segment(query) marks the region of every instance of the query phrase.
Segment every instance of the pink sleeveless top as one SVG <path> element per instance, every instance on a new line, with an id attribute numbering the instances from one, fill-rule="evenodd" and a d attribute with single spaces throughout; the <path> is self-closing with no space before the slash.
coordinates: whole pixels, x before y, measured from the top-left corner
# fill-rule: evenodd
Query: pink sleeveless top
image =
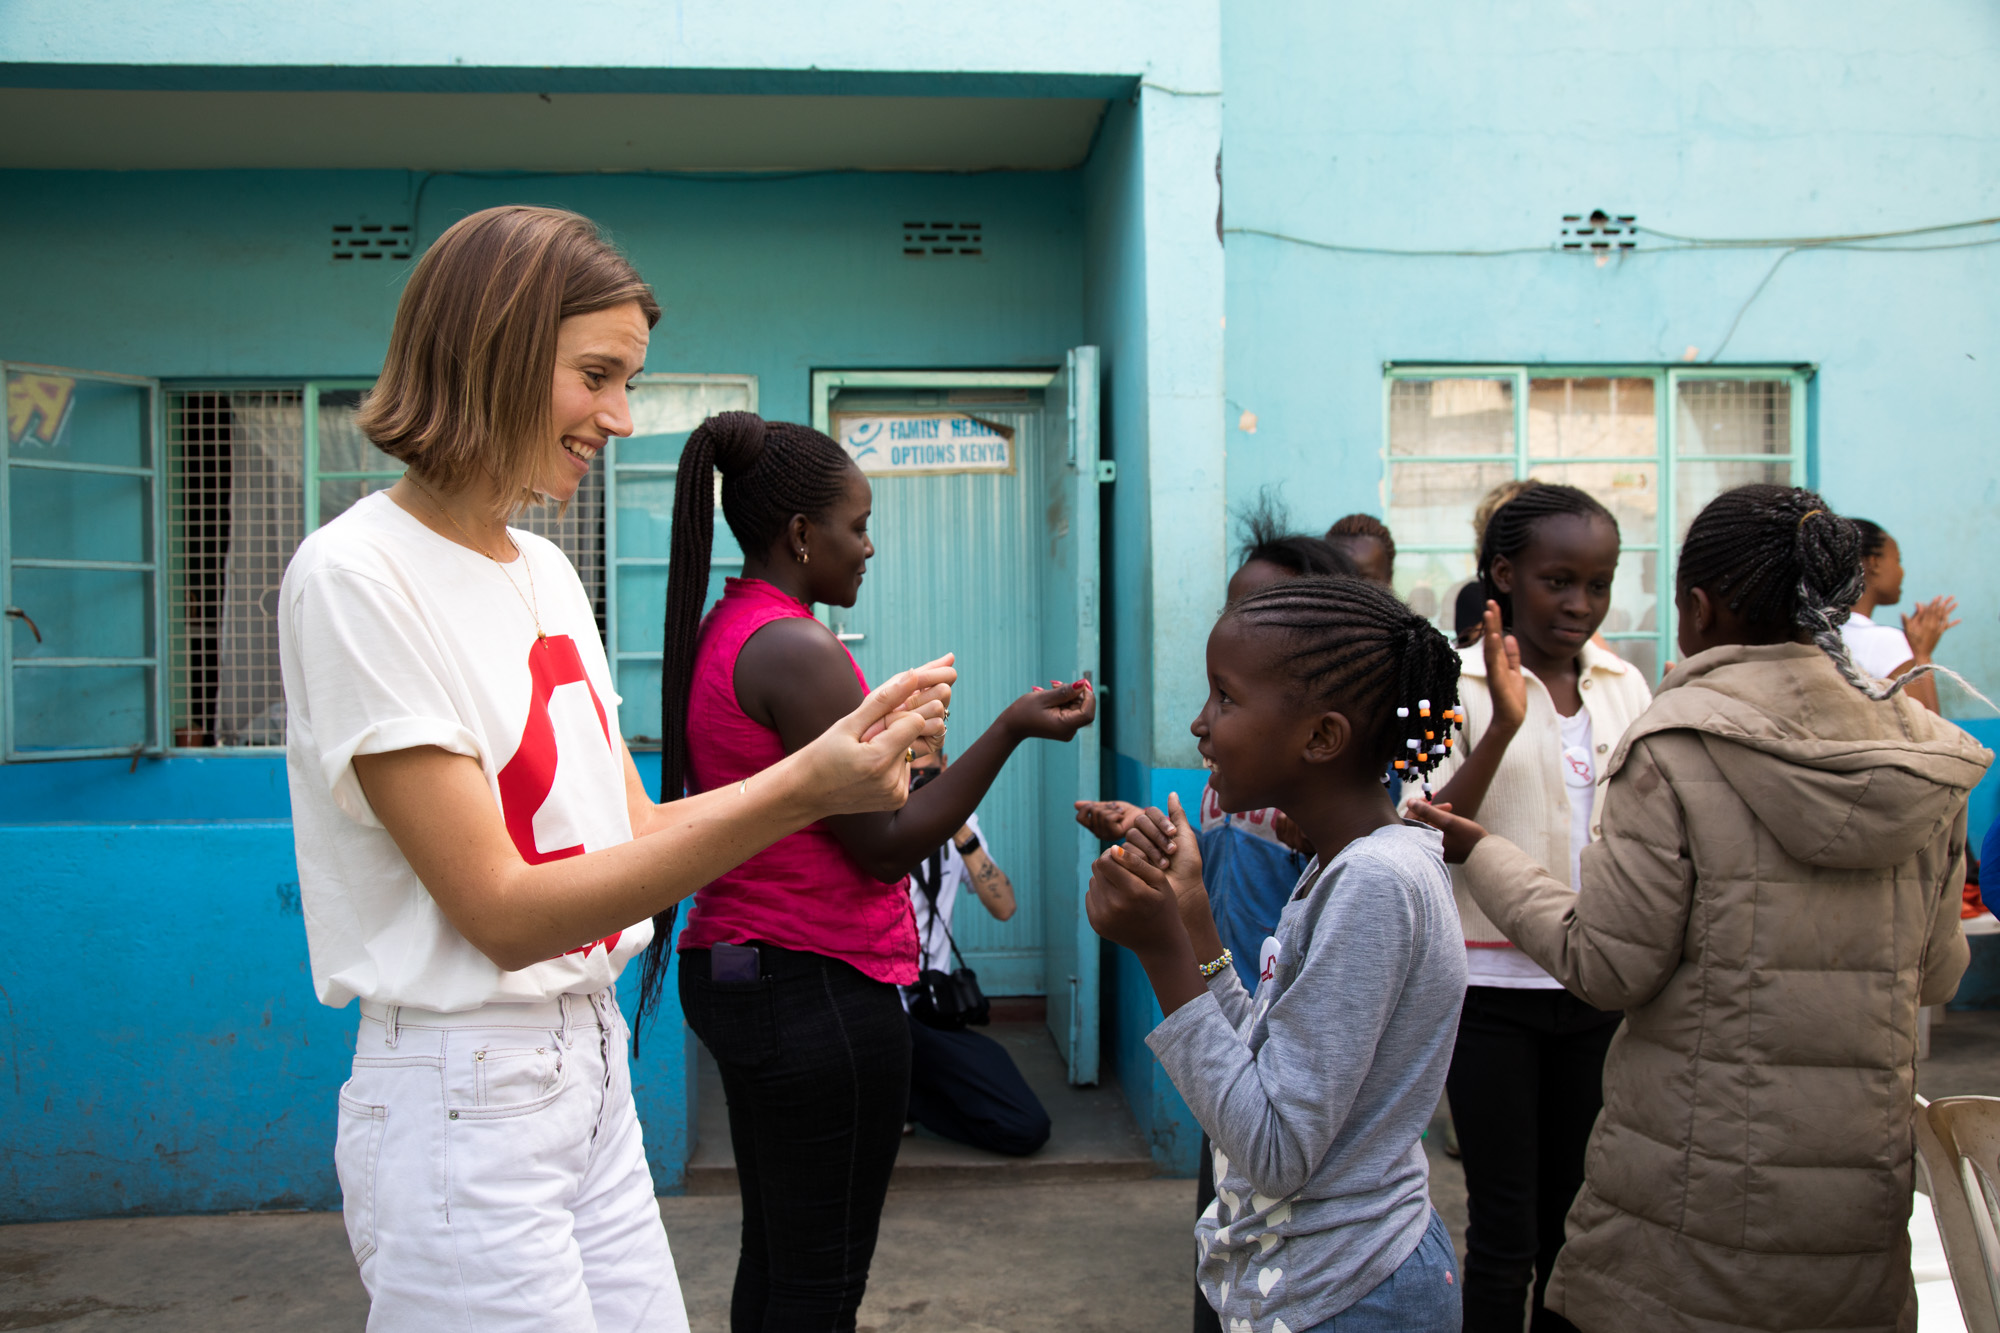
<path id="1" fill-rule="evenodd" d="M 817 823 L 785 838 L 698 891 L 677 945 L 682 950 L 756 941 L 839 959 L 878 981 L 909 985 L 917 980 L 918 945 L 906 878 L 886 885 L 861 869 L 826 825 Z M 761 627 L 785 618 L 812 618 L 808 607 L 762 580 L 729 578 L 721 601 L 706 615 L 699 632 L 688 714 L 689 789 L 698 792 L 730 786 L 785 757 L 778 733 L 751 720 L 739 706 L 733 674 L 742 646 Z M 847 654 L 865 693 L 868 682 Z"/>

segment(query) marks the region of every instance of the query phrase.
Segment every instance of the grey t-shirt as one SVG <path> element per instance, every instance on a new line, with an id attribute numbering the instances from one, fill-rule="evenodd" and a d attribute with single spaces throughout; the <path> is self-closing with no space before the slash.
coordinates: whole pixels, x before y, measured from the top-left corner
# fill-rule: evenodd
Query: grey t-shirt
<path id="1" fill-rule="evenodd" d="M 1420 1140 L 1442 1093 L 1466 984 L 1465 950 L 1438 832 L 1406 823 L 1382 828 L 1344 848 L 1325 869 L 1309 865 L 1259 958 L 1260 985 L 1253 999 L 1231 968 L 1210 980 L 1208 994 L 1181 1007 L 1149 1035 L 1148 1042 L 1214 1144 L 1218 1199 L 1197 1223 L 1201 1286 L 1230 1329 L 1243 1320 L 1256 1333 L 1309 1329 L 1348 1308 L 1390 1275 L 1415 1249 L 1429 1222 L 1428 1169 Z"/>

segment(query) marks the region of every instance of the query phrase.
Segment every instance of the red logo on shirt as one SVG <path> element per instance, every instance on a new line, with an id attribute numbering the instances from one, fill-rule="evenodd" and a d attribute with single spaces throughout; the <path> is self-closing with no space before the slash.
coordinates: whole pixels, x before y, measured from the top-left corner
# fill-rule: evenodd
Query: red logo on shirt
<path id="1" fill-rule="evenodd" d="M 546 802 L 554 786 L 559 759 L 556 736 L 548 705 L 556 687 L 581 682 L 589 692 L 608 747 L 612 746 L 607 715 L 586 674 L 574 640 L 567 634 L 538 638 L 528 652 L 532 685 L 530 703 L 518 749 L 497 776 L 504 821 L 518 852 L 531 866 L 584 854 L 583 844 L 543 852 L 538 849 L 533 828 L 535 816 Z M 623 933 L 616 933 L 567 952 L 586 954 L 601 945 L 609 954 Z"/>

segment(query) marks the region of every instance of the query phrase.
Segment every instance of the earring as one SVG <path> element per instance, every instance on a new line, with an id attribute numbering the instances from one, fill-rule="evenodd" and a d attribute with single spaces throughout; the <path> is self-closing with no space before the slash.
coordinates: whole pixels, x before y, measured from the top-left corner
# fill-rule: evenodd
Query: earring
<path id="1" fill-rule="evenodd" d="M 803 564 L 809 563 L 809 552 L 802 546 L 796 554 L 796 559 L 798 563 Z"/>

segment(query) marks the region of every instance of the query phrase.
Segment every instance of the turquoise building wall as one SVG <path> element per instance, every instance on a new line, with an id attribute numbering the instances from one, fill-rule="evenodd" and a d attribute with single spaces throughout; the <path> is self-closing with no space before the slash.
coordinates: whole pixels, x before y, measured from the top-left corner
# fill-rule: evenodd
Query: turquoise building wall
<path id="1" fill-rule="evenodd" d="M 1385 361 L 1684 364 L 1684 359 L 1812 364 L 1810 471 L 1834 503 L 1882 521 L 1902 542 L 1912 597 L 1956 591 L 1968 614 L 1942 655 L 1992 695 L 2000 684 L 2000 627 L 1979 578 L 2000 554 L 1991 408 L 2000 358 L 2000 251 L 1991 226 L 1888 243 L 1912 249 L 1647 247 L 1605 263 L 1548 253 L 1562 214 L 1602 207 L 1682 237 L 1801 239 L 2000 217 L 2000 13 L 1978 0 L 1920 0 L 1895 18 L 1855 3 L 1655 6 L 1586 0 L 1553 14 L 1505 0 L 1455 0 L 1418 20 L 1391 6 L 1218 4 L 1213 0 L 973 3 L 912 25 L 894 5 L 617 0 L 583 18 L 533 0 L 452 0 L 422 9 L 364 0 L 334 11 L 233 0 L 18 0 L 0 8 L 0 88 L 158 89 L 1104 98 L 1105 111 L 1082 165 L 1056 171 L 558 175 L 384 170 L 0 171 L 0 357 L 175 378 L 369 375 L 378 367 L 397 293 L 393 277 L 326 263 L 326 226 L 359 214 L 416 222 L 423 240 L 478 206 L 519 201 L 575 207 L 605 224 L 663 296 L 650 369 L 755 374 L 767 415 L 803 418 L 812 368 L 1050 366 L 1078 342 L 1103 348 L 1103 438 L 1119 479 L 1103 491 L 1107 792 L 1154 804 L 1204 785 L 1186 727 L 1204 695 L 1200 654 L 1230 568 L 1228 509 L 1276 483 L 1301 521 L 1379 508 Z M 0 943 L 8 1039 L 0 1045 L 0 1218 L 332 1204 L 331 1109 L 354 1019 L 311 1002 L 279 767 L 273 756 L 176 758 L 0 767 L 0 839 L 23 924 Z M 1159 1011 L 1135 959 L 1106 946 L 1105 1051 L 1163 1168 L 1191 1171 L 1199 1130 L 1142 1042 Z M 638 1075 L 657 1179 L 676 1188 L 688 1126 L 685 1043 L 654 1039 Z M 985 221 L 989 258 L 963 266 L 907 264 L 893 244 L 900 213 L 943 209 Z M 1990 741 L 2000 734 L 1975 703 L 1948 693 L 1948 708 Z M 1992 819 L 2000 785 L 1975 795 L 1975 824 Z"/>

